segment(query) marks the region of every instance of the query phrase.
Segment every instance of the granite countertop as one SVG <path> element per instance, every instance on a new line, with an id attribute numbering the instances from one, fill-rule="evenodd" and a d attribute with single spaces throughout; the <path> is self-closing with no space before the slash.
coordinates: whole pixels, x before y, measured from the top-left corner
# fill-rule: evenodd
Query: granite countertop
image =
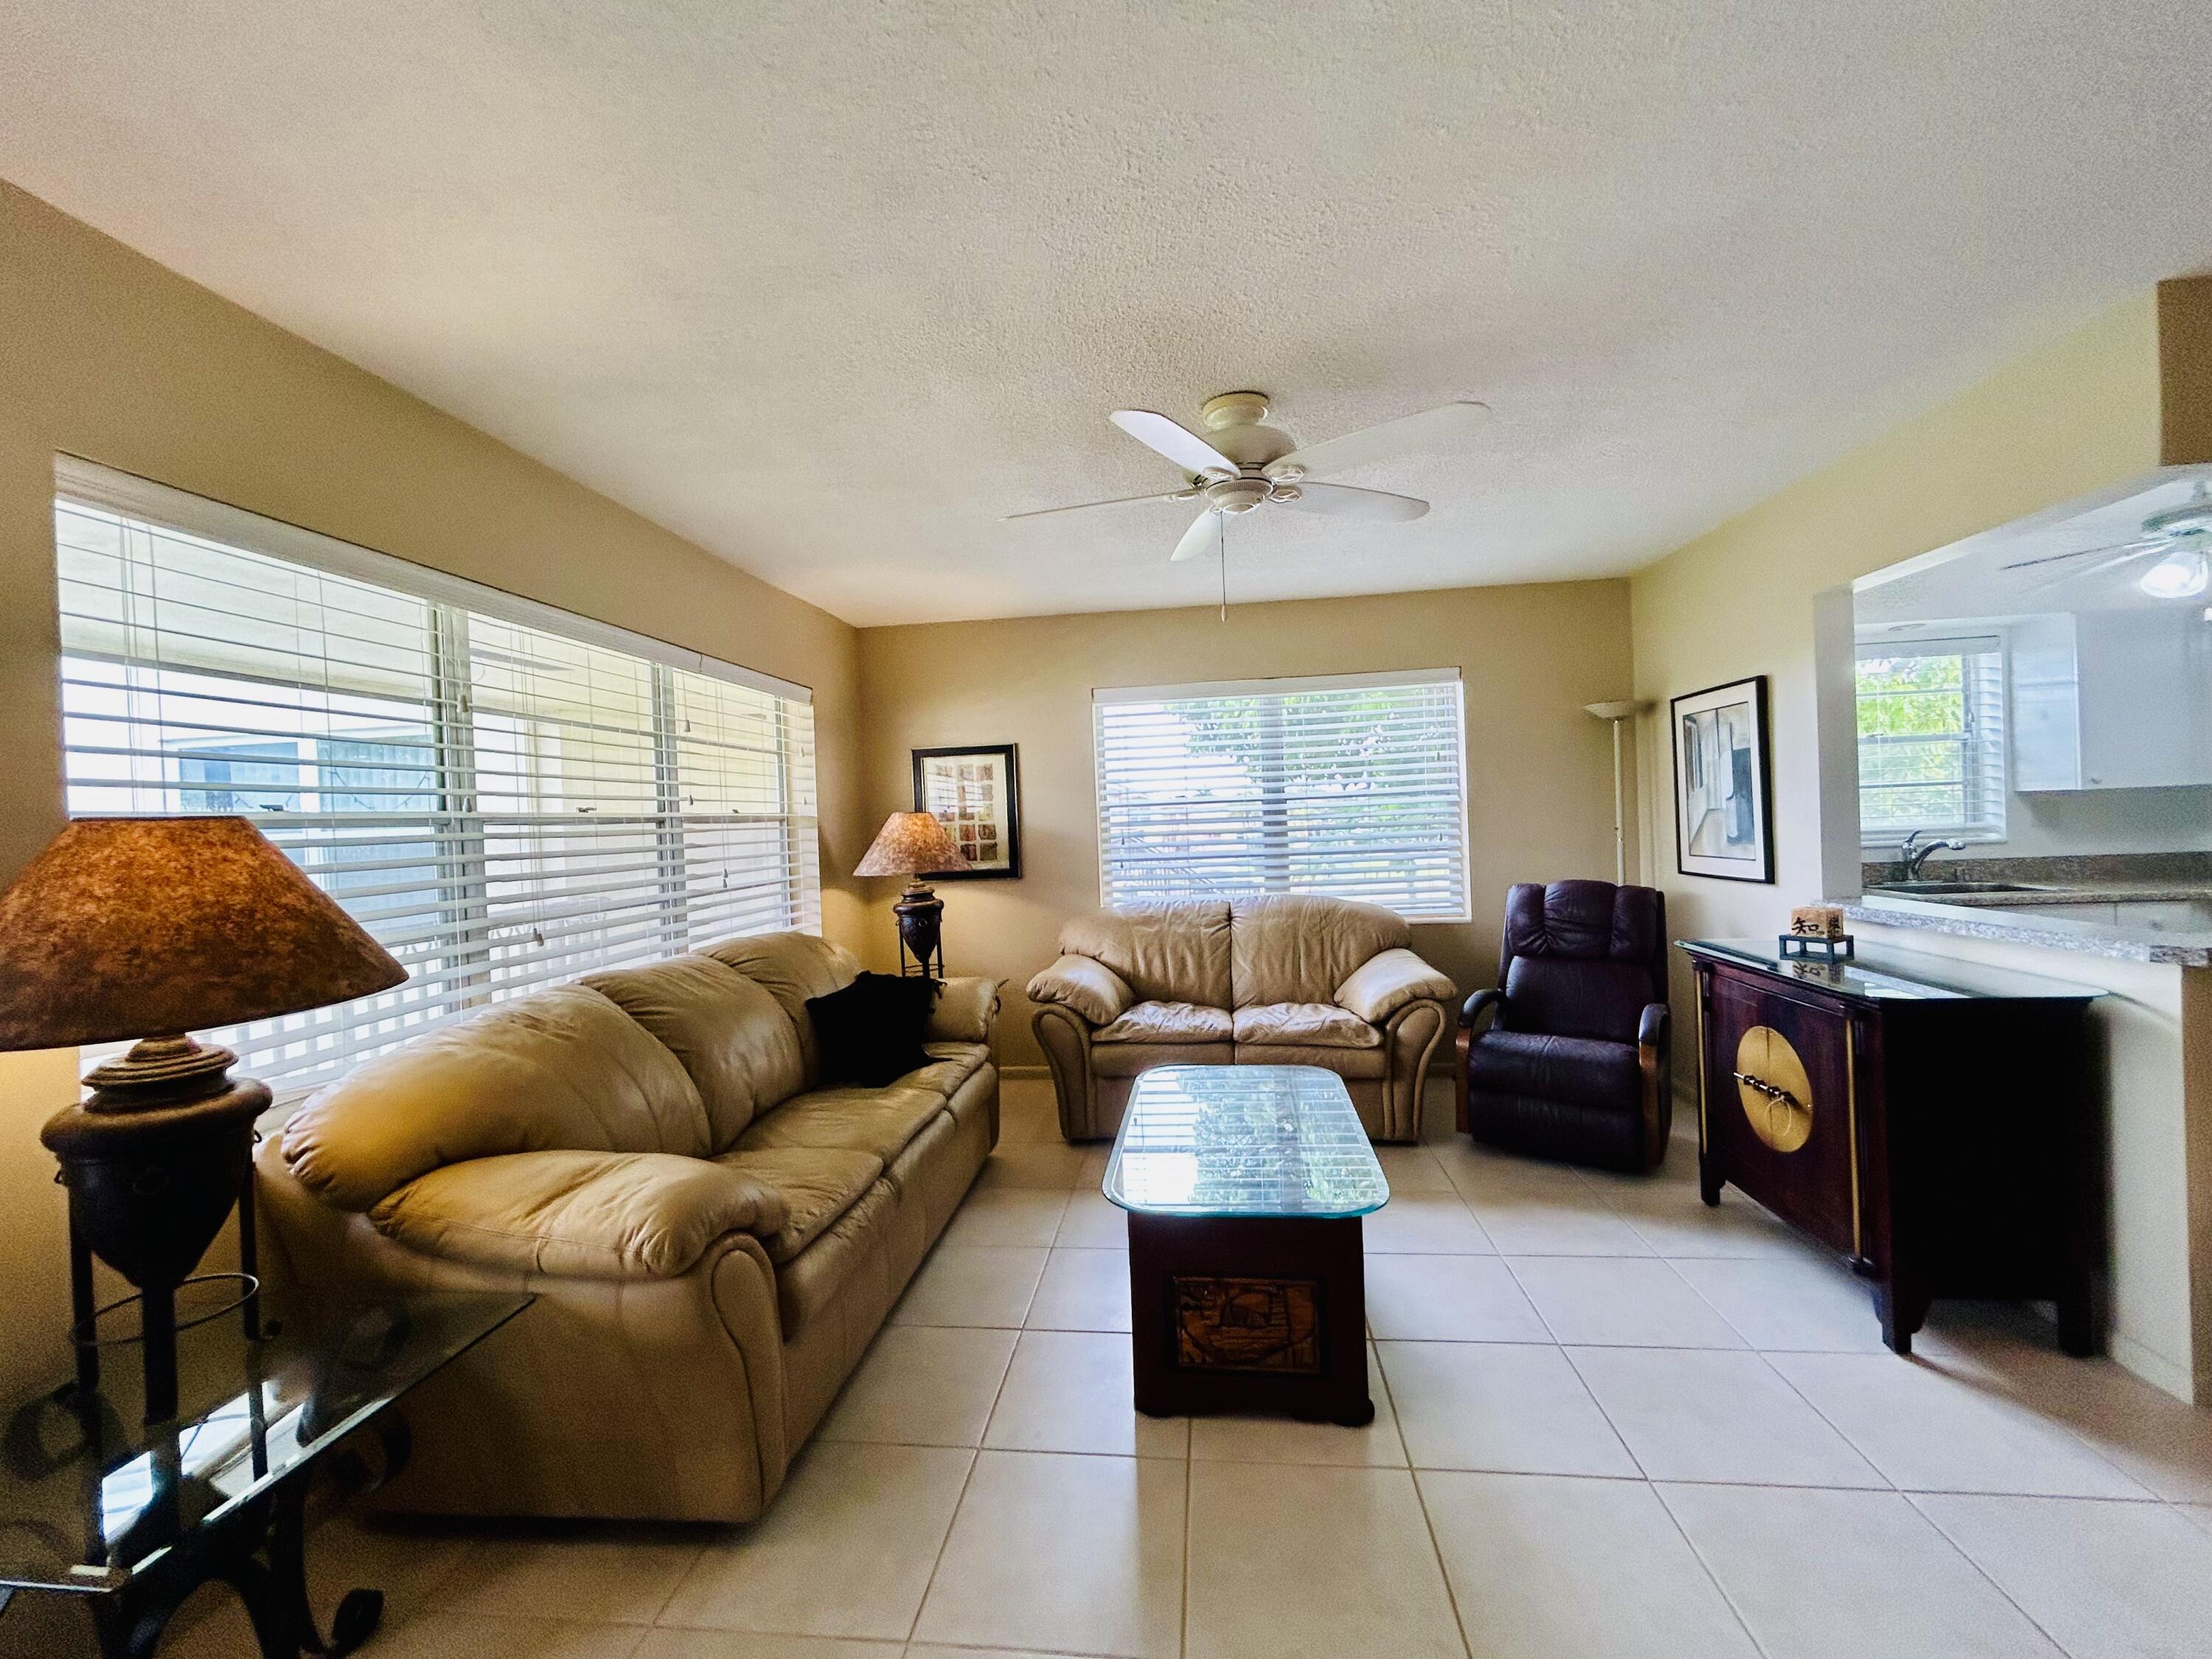
<path id="1" fill-rule="evenodd" d="M 2200 885 L 2131 884 L 2074 887 L 2061 892 L 1950 895 L 1932 898 L 1869 893 L 1838 902 L 1851 922 L 2029 945 L 2118 959 L 2212 968 L 2212 927 L 2154 927 L 2141 921 L 2077 919 L 2053 912 L 2072 908 L 2121 903 L 2186 902 L 2212 899 L 2212 891 Z"/>

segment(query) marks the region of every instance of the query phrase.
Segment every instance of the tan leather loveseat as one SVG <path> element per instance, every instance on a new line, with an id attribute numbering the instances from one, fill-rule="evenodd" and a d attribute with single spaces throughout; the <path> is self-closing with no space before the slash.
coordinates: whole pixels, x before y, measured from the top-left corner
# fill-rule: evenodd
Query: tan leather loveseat
<path id="1" fill-rule="evenodd" d="M 816 937 L 787 933 L 738 939 L 649 967 L 607 972 L 503 1005 L 366 1064 L 311 1099 L 258 1154 L 259 1189 L 283 1273 L 333 1294 L 423 1287 L 534 1291 L 537 1304 L 410 1398 L 416 1455 L 382 1499 L 392 1509 L 477 1514 L 744 1521 L 760 1514 L 907 1281 L 958 1206 L 998 1136 L 999 1081 L 988 1048 L 998 998 L 990 980 L 951 980 L 937 1003 L 926 1066 L 885 1088 L 817 1087 L 819 1057 L 805 1002 L 852 981 L 855 960 Z"/>
<path id="2" fill-rule="evenodd" d="M 1062 1132 L 1070 1141 L 1108 1138 L 1116 1133 L 1134 1077 L 1150 1066 L 1170 1064 L 1291 1064 L 1324 1066 L 1341 1076 L 1370 1138 L 1395 1142 L 1419 1139 L 1422 1076 L 1449 1023 L 1455 985 L 1412 951 L 1407 922 L 1380 907 L 1315 896 L 1288 896 L 1103 909 L 1074 918 L 1061 928 L 1059 959 L 1030 981 L 1034 1029 L 1055 1082 Z"/>

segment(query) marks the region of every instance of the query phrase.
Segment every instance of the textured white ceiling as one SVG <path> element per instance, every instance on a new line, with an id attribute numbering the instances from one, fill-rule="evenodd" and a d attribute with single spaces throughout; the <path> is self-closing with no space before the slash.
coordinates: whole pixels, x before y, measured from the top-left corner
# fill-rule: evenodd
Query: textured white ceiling
<path id="1" fill-rule="evenodd" d="M 1368 527 L 1269 510 L 1233 526 L 1228 577 L 1233 598 L 1337 594 L 1625 572 L 1898 418 L 2160 277 L 2212 268 L 2212 115 L 2203 0 L 1718 4 L 1469 3 L 1070 4 L 376 0 L 368 4 L 16 0 L 0 15 L 0 175 L 833 611 L 860 623 L 1199 603 L 1218 573 L 1165 562 L 1188 508 L 1008 526 L 1002 514 L 1177 482 L 1104 417 L 1131 404 L 1190 419 L 1208 393 L 1258 386 L 1303 441 L 1460 397 L 1489 401 L 1497 416 L 1474 446 L 1347 479 L 1430 497 L 1425 521 Z"/>

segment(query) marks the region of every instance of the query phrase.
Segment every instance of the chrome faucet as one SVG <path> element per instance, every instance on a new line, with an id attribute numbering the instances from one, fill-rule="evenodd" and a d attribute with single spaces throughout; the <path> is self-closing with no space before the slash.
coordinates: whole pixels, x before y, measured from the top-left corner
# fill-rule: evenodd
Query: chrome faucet
<path id="1" fill-rule="evenodd" d="M 1903 879 L 1908 881 L 1921 879 L 1926 860 L 1940 850 L 1963 850 L 1967 843 L 1959 839 L 1933 840 L 1922 843 L 1919 838 L 1928 831 L 1916 830 L 1907 835 L 1901 844 Z"/>

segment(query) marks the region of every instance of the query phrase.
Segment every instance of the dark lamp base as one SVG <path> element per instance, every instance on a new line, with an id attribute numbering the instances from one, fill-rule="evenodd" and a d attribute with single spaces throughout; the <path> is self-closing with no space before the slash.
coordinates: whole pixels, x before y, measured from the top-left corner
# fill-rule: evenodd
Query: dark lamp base
<path id="1" fill-rule="evenodd" d="M 893 908 L 902 946 L 902 972 L 906 971 L 906 961 L 909 954 L 923 977 L 943 978 L 941 927 L 944 905 L 930 888 L 915 879 L 908 885 Z"/>
<path id="2" fill-rule="evenodd" d="M 225 1048 L 199 1043 L 189 1036 L 179 1034 L 141 1038 L 125 1054 L 94 1068 L 82 1079 L 94 1092 L 85 1106 L 94 1112 L 135 1112 L 147 1108 L 198 1099 L 222 1092 L 229 1087 L 228 1073 L 237 1056 Z"/>

